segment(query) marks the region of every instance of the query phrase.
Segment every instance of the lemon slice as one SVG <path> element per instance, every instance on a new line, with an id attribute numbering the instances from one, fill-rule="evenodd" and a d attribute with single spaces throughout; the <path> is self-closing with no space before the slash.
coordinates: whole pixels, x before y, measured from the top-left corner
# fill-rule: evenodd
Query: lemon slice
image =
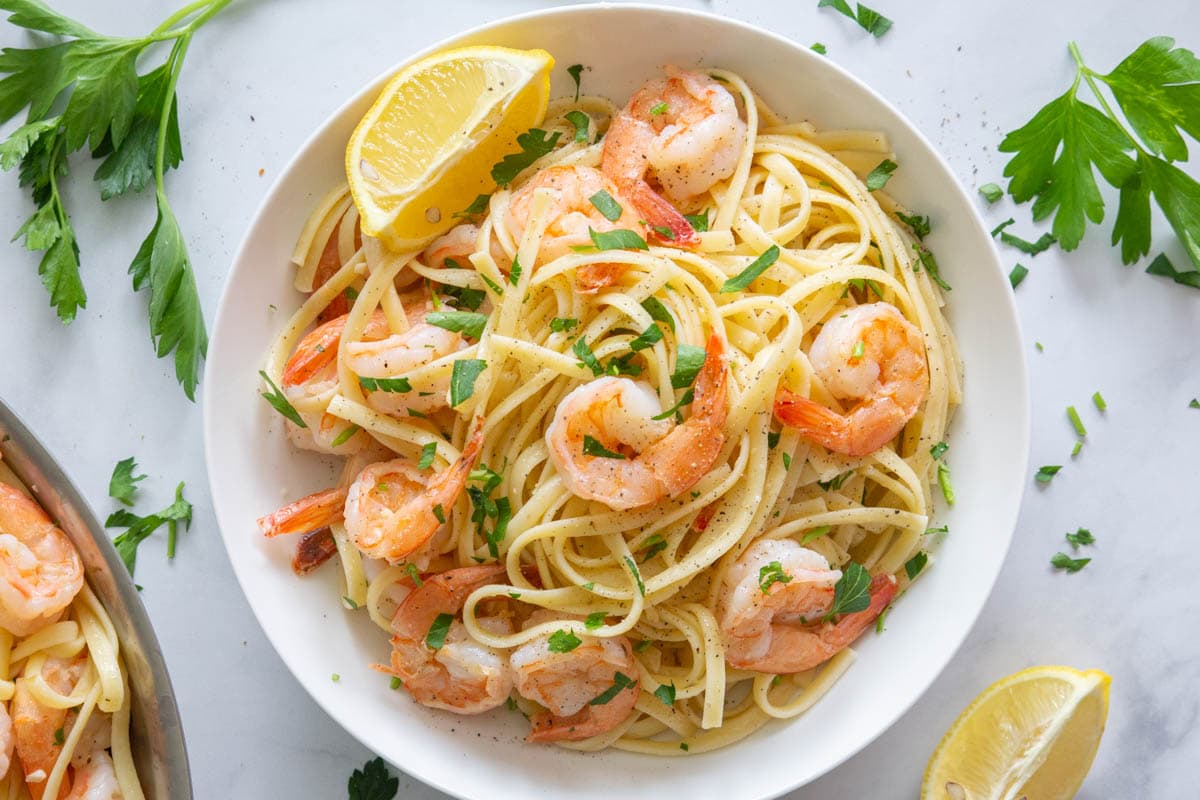
<path id="1" fill-rule="evenodd" d="M 1098 670 L 1081 671 L 1061 665 L 1030 668 L 998 681 L 983 691 L 961 714 L 938 745 L 926 769 L 920 798 L 927 800 L 1066 800 L 1074 796 L 1089 770 L 1103 734 L 1107 715 L 1111 677 Z"/>
<path id="2" fill-rule="evenodd" d="M 346 167 L 351 193 L 360 214 L 362 230 L 397 250 L 418 248 L 454 224 L 453 214 L 466 208 L 478 195 L 492 192 L 496 186 L 490 175 L 491 167 L 509 153 L 518 151 L 517 136 L 543 121 L 549 95 L 549 74 L 555 60 L 544 50 L 526 51 L 482 45 L 441 52 L 409 66 L 390 80 L 351 136 L 346 152 Z"/>

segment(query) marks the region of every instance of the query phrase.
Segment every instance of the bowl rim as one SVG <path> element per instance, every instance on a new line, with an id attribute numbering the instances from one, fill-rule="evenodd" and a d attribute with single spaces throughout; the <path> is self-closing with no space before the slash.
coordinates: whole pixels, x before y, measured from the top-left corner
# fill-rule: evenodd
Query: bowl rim
<path id="1" fill-rule="evenodd" d="M 890 101 L 846 68 L 813 52 L 797 41 L 743 20 L 703 10 L 639 2 L 593 2 L 529 11 L 494 19 L 454 33 L 404 57 L 351 92 L 335 109 L 328 113 L 296 149 L 265 194 L 247 226 L 231 264 L 231 273 L 244 258 L 256 230 L 268 214 L 292 172 L 303 162 L 301 156 L 309 150 L 329 126 L 372 93 L 378 92 L 387 80 L 412 63 L 444 49 L 459 46 L 491 30 L 533 20 L 563 18 L 600 11 L 638 14 L 648 12 L 686 18 L 696 18 L 770 39 L 839 74 L 894 115 L 949 178 L 955 193 L 955 205 L 968 211 L 966 218 L 989 243 L 992 267 L 1004 278 L 1001 258 L 981 214 L 947 160 L 918 127 Z M 1022 480 L 997 529 L 1006 532 L 1003 547 L 986 571 L 987 591 L 979 596 L 978 605 L 970 615 L 972 619 L 921 684 L 910 700 L 880 722 L 876 731 L 824 767 L 824 771 L 764 795 L 753 795 L 758 798 L 777 797 L 821 778 L 861 752 L 891 728 L 920 701 L 962 647 L 991 596 L 1012 545 L 1019 514 L 1029 483 Z M 1016 386 L 1021 406 L 1008 409 L 1014 431 L 1019 432 L 1020 475 L 1027 474 L 1030 461 L 1031 421 L 1027 356 L 1023 347 L 1015 347 L 1016 369 L 1008 377 Z M 204 381 L 202 394 L 205 462 L 215 509 L 212 475 L 217 474 L 213 386 L 211 381 Z M 292 671 L 245 586 L 218 515 L 217 522 L 234 574 L 259 626 L 287 668 Z M 466 800 L 471 798 L 446 782 L 436 770 L 406 763 L 402 772 L 443 793 Z M 374 753 L 374 745 L 344 722 L 341 714 L 309 689 L 306 683 L 295 676 L 311 699 L 355 740 Z M 215 344 L 225 327 L 225 317 L 229 312 L 232 282 L 228 278 L 221 294 L 210 344 Z M 1020 342 L 1025 341 L 1014 295 L 1006 292 L 999 301 L 999 310 L 1012 325 Z"/>
<path id="2" fill-rule="evenodd" d="M 86 535 L 100 556 L 100 564 L 84 557 L 87 582 L 103 603 L 116 629 L 124 660 L 134 657 L 148 665 L 152 685 L 139 692 L 130 691 L 130 701 L 140 704 L 137 694 L 145 695 L 151 706 L 132 709 L 151 740 L 134 749 L 139 778 L 147 797 L 156 798 L 161 786 L 170 800 L 191 800 L 193 792 L 185 738 L 174 690 L 164 655 L 134 580 L 92 510 L 66 472 L 24 420 L 0 398 L 0 434 L 9 456 L 5 462 L 73 542 Z M 115 600 L 105 596 L 104 584 L 115 586 Z M 161 737 L 162 751 L 153 746 L 155 728 Z"/>

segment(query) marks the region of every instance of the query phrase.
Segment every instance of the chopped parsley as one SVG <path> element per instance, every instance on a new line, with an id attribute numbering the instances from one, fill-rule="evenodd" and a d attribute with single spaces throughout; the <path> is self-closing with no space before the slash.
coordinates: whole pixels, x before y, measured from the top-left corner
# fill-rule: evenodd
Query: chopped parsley
<path id="1" fill-rule="evenodd" d="M 664 420 L 676 416 L 681 416 L 681 409 L 686 406 L 692 403 L 694 399 L 694 390 L 690 388 L 679 398 L 677 403 L 672 407 L 661 413 L 652 417 L 653 420 Z"/>
<path id="2" fill-rule="evenodd" d="M 675 367 L 671 377 L 672 388 L 679 389 L 690 387 L 695 380 L 706 359 L 706 352 L 704 348 L 680 342 L 677 347 Z"/>
<path id="3" fill-rule="evenodd" d="M 585 627 L 589 630 L 596 630 L 603 626 L 607 614 L 603 611 L 589 613 L 585 621 Z"/>
<path id="4" fill-rule="evenodd" d="M 365 763 L 361 771 L 356 769 L 352 773 L 348 782 L 348 800 L 394 800 L 398 792 L 399 784 L 399 778 L 391 776 L 382 758 L 378 757 Z"/>
<path id="5" fill-rule="evenodd" d="M 818 485 L 822 490 L 827 491 L 833 490 L 834 491 L 840 490 L 843 484 L 855 473 L 851 470 L 838 475 L 828 481 L 817 481 Z"/>
<path id="6" fill-rule="evenodd" d="M 442 504 L 437 504 L 433 507 L 432 512 L 439 523 L 444 524 L 446 521 L 445 513 Z"/>
<path id="7" fill-rule="evenodd" d="M 851 561 L 846 566 L 841 577 L 836 584 L 833 604 L 826 616 L 827 621 L 838 615 L 860 612 L 867 609 L 870 603 L 869 587 L 872 579 L 866 569 L 856 562 Z"/>
<path id="8" fill-rule="evenodd" d="M 368 391 L 379 391 L 387 393 L 406 393 L 412 391 L 412 387 L 408 379 L 404 378 L 376 378 L 359 376 L 358 381 L 363 390 Z"/>
<path id="9" fill-rule="evenodd" d="M 1004 225 L 999 229 L 999 237 L 1002 242 L 1016 248 L 1027 255 L 1036 256 L 1056 243 L 1056 238 L 1050 233 L 1043 234 L 1036 242 L 1030 242 L 1007 232 L 1002 229 L 1008 225 Z"/>
<path id="10" fill-rule="evenodd" d="M 913 557 L 906 562 L 904 566 L 907 577 L 911 580 L 915 578 L 925 567 L 929 557 L 925 551 L 919 551 Z"/>
<path id="11" fill-rule="evenodd" d="M 930 217 L 919 215 L 908 215 L 898 212 L 894 215 L 909 227 L 917 238 L 921 240 L 930 233 L 931 229 Z"/>
<path id="12" fill-rule="evenodd" d="M 1083 443 L 1082 441 L 1076 441 L 1073 446 L 1071 453 L 1071 457 L 1076 457 L 1081 451 Z"/>
<path id="13" fill-rule="evenodd" d="M 689 745 L 685 742 L 680 742 L 679 747 L 682 751 L 687 752 L 689 751 Z"/>
<path id="14" fill-rule="evenodd" d="M 113 539 L 113 544 L 130 574 L 134 573 L 138 545 L 165 524 L 168 528 L 167 557 L 173 559 L 175 552 L 175 540 L 178 524 L 183 523 L 185 529 L 190 526 L 193 507 L 183 496 L 184 482 L 179 482 L 175 492 L 175 501 L 163 510 L 146 516 L 140 516 L 125 509 L 119 509 L 108 516 L 105 522 L 105 528 L 126 528 L 125 532 L 120 534 Z"/>
<path id="15" fill-rule="evenodd" d="M 898 164 L 888 159 L 884 159 L 866 176 L 865 185 L 869 191 L 875 191 L 884 188 L 890 179 L 891 175 L 898 168 Z"/>
<path id="16" fill-rule="evenodd" d="M 650 114 L 653 116 L 658 116 L 668 111 L 668 105 L 665 101 L 661 101 L 650 109 Z"/>
<path id="17" fill-rule="evenodd" d="M 621 460 L 623 460 L 627 457 L 621 454 L 607 449 L 597 440 L 589 435 L 584 435 L 582 450 L 585 455 Z"/>
<path id="18" fill-rule="evenodd" d="M 480 338 L 488 320 L 488 316 L 481 313 L 463 311 L 445 311 L 441 312 L 433 312 L 426 314 L 425 321 L 429 324 L 454 332 L 460 332 L 468 337 L 476 339 Z"/>
<path id="19" fill-rule="evenodd" d="M 729 293 L 743 291 L 764 272 L 777 261 L 781 249 L 776 245 L 772 245 L 755 259 L 742 271 L 735 276 L 726 280 L 720 288 L 718 293 Z"/>
<path id="20" fill-rule="evenodd" d="M 517 143 L 522 150 L 518 153 L 508 154 L 491 169 L 491 177 L 499 186 L 506 187 L 522 172 L 535 162 L 555 149 L 561 136 L 561 131 L 550 134 L 538 127 L 517 136 Z"/>
<path id="21" fill-rule="evenodd" d="M 625 556 L 623 559 L 635 580 L 640 595 L 645 596 L 645 586 L 641 575 L 636 564 L 631 557 Z"/>
<path id="22" fill-rule="evenodd" d="M 455 408 L 473 395 L 475 383 L 480 374 L 486 369 L 487 365 L 485 361 L 477 359 L 460 359 L 453 362 L 450 393 L 450 405 Z"/>
<path id="23" fill-rule="evenodd" d="M 948 504 L 953 505 L 955 502 L 955 494 L 951 482 L 951 477 L 950 468 L 944 463 L 938 463 L 937 468 L 937 479 L 945 500 Z"/>
<path id="24" fill-rule="evenodd" d="M 1051 565 L 1056 569 L 1065 571 L 1070 574 L 1076 573 L 1085 567 L 1091 560 L 1091 558 L 1073 558 L 1063 552 L 1057 552 L 1051 559 Z"/>
<path id="25" fill-rule="evenodd" d="M 487 286 L 495 294 L 499 296 L 503 296 L 504 290 L 502 286 L 496 283 L 487 276 L 481 273 L 480 272 L 479 276 Z"/>
<path id="26" fill-rule="evenodd" d="M 670 707 L 674 705 L 676 696 L 676 688 L 673 682 L 669 684 L 661 684 L 652 694 L 667 706 Z"/>
<path id="27" fill-rule="evenodd" d="M 1018 262 L 1010 272 L 1009 276 L 1010 284 L 1013 289 L 1016 289 L 1028 274 L 1029 270 Z"/>
<path id="28" fill-rule="evenodd" d="M 454 302 L 452 303 L 455 307 L 469 311 L 476 311 L 482 304 L 487 295 L 485 291 L 467 287 L 460 287 L 449 285 L 441 285 L 441 292 Z"/>
<path id="29" fill-rule="evenodd" d="M 577 327 L 580 323 L 579 319 L 571 318 L 556 318 L 551 319 L 549 326 L 552 332 L 567 332 Z"/>
<path id="30" fill-rule="evenodd" d="M 351 423 L 331 441 L 331 447 L 335 448 L 344 444 L 357 433 L 362 429 L 357 424 Z"/>
<path id="31" fill-rule="evenodd" d="M 358 603 L 352 598 L 348 596 L 343 596 L 342 599 L 346 607 L 352 610 L 357 610 L 359 607 Z"/>
<path id="32" fill-rule="evenodd" d="M 578 101 L 580 94 L 580 82 L 581 74 L 584 68 L 582 64 L 573 64 L 575 65 L 568 66 L 566 70 L 574 82 L 575 86 L 575 101 Z"/>
<path id="33" fill-rule="evenodd" d="M 301 428 L 308 428 L 298 412 L 267 374 L 264 370 L 259 372 L 262 378 L 270 387 L 272 391 L 259 393 L 277 412 Z"/>
<path id="34" fill-rule="evenodd" d="M 578 647 L 583 641 L 573 633 L 567 630 L 560 629 L 550 635 L 548 641 L 548 648 L 551 652 L 558 653 L 567 653 L 572 651 Z"/>
<path id="35" fill-rule="evenodd" d="M 693 215 L 683 215 L 691 226 L 697 233 L 706 232 L 709 230 L 709 226 L 708 211 L 706 210 L 699 214 Z"/>
<path id="36" fill-rule="evenodd" d="M 63 727 L 58 727 L 54 732 L 54 744 L 57 746 L 62 746 L 65 740 L 64 731 Z"/>
<path id="37" fill-rule="evenodd" d="M 622 208 L 612 196 L 605 190 L 601 189 L 589 198 L 589 202 L 608 220 L 614 222 L 620 218 L 623 212 Z"/>
<path id="38" fill-rule="evenodd" d="M 522 272 L 522 268 L 517 257 L 515 255 L 510 270 L 508 279 L 512 286 L 516 287 L 518 285 Z"/>
<path id="39" fill-rule="evenodd" d="M 623 691 L 636 685 L 636 680 L 632 679 L 617 670 L 614 675 L 614 684 L 596 697 L 589 701 L 589 705 L 605 705 Z"/>
<path id="40" fill-rule="evenodd" d="M 667 541 L 659 534 L 654 534 L 646 540 L 643 545 L 645 552 L 640 563 L 645 563 L 668 547 Z"/>
<path id="41" fill-rule="evenodd" d="M 581 337 L 575 341 L 572 347 L 572 352 L 579 357 L 581 366 L 584 366 L 591 370 L 594 376 L 601 376 L 604 372 L 604 368 L 589 347 L 585 337 Z"/>
<path id="42" fill-rule="evenodd" d="M 648 649 L 653 643 L 653 641 L 648 639 L 642 639 L 635 644 L 634 647 L 635 652 L 641 653 Z"/>
<path id="43" fill-rule="evenodd" d="M 854 360 L 862 359 L 865 353 L 865 344 L 861 339 L 854 344 L 851 353 L 851 359 Z"/>
<path id="44" fill-rule="evenodd" d="M 468 218 L 484 214 L 488 210 L 491 194 L 479 194 L 465 210 L 452 214 L 453 218 Z M 449 265 L 449 258 L 446 263 Z"/>
<path id="45" fill-rule="evenodd" d="M 827 55 L 827 48 L 823 43 L 819 42 L 814 42 L 810 47 L 811 50 L 821 55 Z"/>
<path id="46" fill-rule="evenodd" d="M 792 462 L 792 456 L 788 453 L 785 452 L 781 454 L 781 457 L 784 465 L 785 471 L 789 470 Z"/>
<path id="47" fill-rule="evenodd" d="M 926 271 L 934 282 L 945 291 L 951 291 L 952 287 L 941 277 L 939 267 L 935 257 L 931 251 L 923 247 L 919 247 L 917 251 L 919 263 Z M 913 271 L 919 271 L 915 267 Z"/>
<path id="48" fill-rule="evenodd" d="M 672 333 L 676 333 L 676 323 L 673 316 L 661 301 L 651 295 L 645 299 L 641 304 L 642 308 L 648 313 L 653 320 L 664 323 L 668 326 Z"/>
<path id="49" fill-rule="evenodd" d="M 652 229 L 658 236 L 667 241 L 675 241 L 676 239 L 675 233 L 668 227 L 664 226 L 651 226 Z"/>
<path id="50" fill-rule="evenodd" d="M 1086 429 L 1077 411 L 1074 406 L 1068 406 L 1066 410 L 1068 418 L 1079 438 L 1085 438 L 1087 434 Z"/>
<path id="51" fill-rule="evenodd" d="M 589 227 L 589 235 L 595 247 L 600 251 L 615 250 L 649 250 L 648 245 L 644 238 L 634 231 L 626 229 L 616 229 L 609 231 L 597 231 Z"/>
<path id="52" fill-rule="evenodd" d="M 574 128 L 573 141 L 579 143 L 586 143 L 589 137 L 590 119 L 587 114 L 577 109 L 565 114 L 565 119 L 571 123 Z"/>
<path id="53" fill-rule="evenodd" d="M 1043 466 L 1039 468 L 1035 476 L 1038 483 L 1048 484 L 1061 469 L 1061 465 L 1054 465 L 1052 466 Z"/>
<path id="54" fill-rule="evenodd" d="M 663 336 L 662 330 L 657 324 L 652 322 L 641 334 L 630 342 L 630 349 L 635 352 L 651 347 L 662 340 Z"/>
<path id="55" fill-rule="evenodd" d="M 876 38 L 880 38 L 889 31 L 893 24 L 892 20 L 858 2 L 856 11 L 852 10 L 846 0 L 819 0 L 817 8 L 831 7 L 846 17 L 857 23 L 861 28 Z"/>
<path id="56" fill-rule="evenodd" d="M 423 582 L 420 576 L 419 571 L 415 564 L 411 563 L 407 563 L 404 567 L 404 570 L 412 580 L 416 588 L 420 588 L 423 586 Z"/>
<path id="57" fill-rule="evenodd" d="M 930 448 L 930 456 L 936 460 L 940 460 L 948 450 L 949 446 L 947 442 L 943 441 L 940 441 Z"/>
<path id="58" fill-rule="evenodd" d="M 1200 289 L 1200 271 L 1193 269 L 1180 271 L 1176 269 L 1165 253 L 1160 253 L 1150 264 L 1146 269 L 1146 273 L 1159 276 L 1169 277 L 1177 283 L 1194 288 Z"/>
<path id="59" fill-rule="evenodd" d="M 988 183 L 978 188 L 980 194 L 986 199 L 989 204 L 994 203 L 1001 199 L 1004 193 L 1002 188 L 995 183 Z"/>
<path id="60" fill-rule="evenodd" d="M 1194 398 L 1189 402 L 1188 407 L 1195 409 L 1200 409 L 1200 399 Z"/>
<path id="61" fill-rule="evenodd" d="M 807 531 L 801 539 L 800 543 L 804 545 L 819 538 L 826 536 L 833 528 L 827 524 L 822 526 L 819 526 Z"/>
<path id="62" fill-rule="evenodd" d="M 1080 528 L 1074 533 L 1069 533 L 1065 534 L 1066 540 L 1075 548 L 1082 546 L 1093 545 L 1096 541 L 1094 535 L 1087 529 Z"/>
<path id="63" fill-rule="evenodd" d="M 777 583 L 785 584 L 790 582 L 794 579 L 785 572 L 780 562 L 776 560 L 770 562 L 766 565 L 760 568 L 759 573 L 758 581 L 761 591 L 765 594 L 769 593 L 770 587 Z"/>
<path id="64" fill-rule="evenodd" d="M 109 496 L 128 506 L 132 506 L 137 488 L 135 484 L 145 479 L 146 475 L 134 475 L 134 471 L 137 467 L 135 459 L 131 457 L 118 462 L 115 466 L 110 479 L 108 491 Z"/>
<path id="65" fill-rule="evenodd" d="M 389 688 L 394 691 L 400 689 L 403 685 L 403 681 L 398 677 L 392 676 L 389 682 Z"/>
<path id="66" fill-rule="evenodd" d="M 1099 391 L 1097 391 L 1092 396 L 1092 400 L 1096 408 L 1102 413 L 1106 411 L 1107 405 L 1105 400 Z"/>
<path id="67" fill-rule="evenodd" d="M 450 627 L 454 619 L 454 615 L 446 613 L 439 613 L 431 626 L 425 638 L 425 645 L 431 649 L 438 650 L 443 646 Z"/>
<path id="68" fill-rule="evenodd" d="M 768 433 L 767 437 L 768 449 L 774 449 L 778 444 L 781 437 L 781 432 L 777 431 L 772 431 Z"/>

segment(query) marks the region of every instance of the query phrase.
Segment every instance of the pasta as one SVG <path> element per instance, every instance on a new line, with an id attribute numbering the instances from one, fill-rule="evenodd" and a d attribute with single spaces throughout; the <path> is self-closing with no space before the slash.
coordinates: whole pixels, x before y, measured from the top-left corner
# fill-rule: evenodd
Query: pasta
<path id="1" fill-rule="evenodd" d="M 307 427 L 286 423 L 294 443 L 348 458 L 341 484 L 259 520 L 266 534 L 305 533 L 294 566 L 302 573 L 337 553 L 343 574 L 343 606 L 364 612 L 395 639 L 390 671 L 422 703 L 471 714 L 510 699 L 534 722 L 530 739 L 582 750 L 616 749 L 675 756 L 726 747 L 770 721 L 800 716 L 853 664 L 854 651 L 834 637 L 853 639 L 922 568 L 940 443 L 961 396 L 961 365 L 937 284 L 918 256 L 922 247 L 894 215 L 903 208 L 859 177 L 890 154 L 885 136 L 867 131 L 824 131 L 779 119 L 737 74 L 714 69 L 705 76 L 671 70 L 619 109 L 600 97 L 552 103 L 544 127 L 559 145 L 490 197 L 486 211 L 419 252 L 391 253 L 361 233 L 345 186 L 334 190 L 315 210 L 296 249 L 297 289 L 311 293 L 274 342 L 264 370 Z M 833 390 L 813 343 L 840 318 L 869 315 L 872 322 L 915 331 L 917 356 L 905 373 L 863 333 L 847 363 L 880 358 L 878 383 L 901 385 L 885 402 L 911 406 L 891 428 L 872 430 L 883 443 L 861 453 L 871 398 Z M 684 211 L 639 203 L 640 191 L 671 194 L 672 181 L 613 168 L 636 125 L 660 128 L 664 109 L 675 133 L 731 112 L 708 157 L 721 178 L 674 204 Z M 737 624 L 767 626 L 773 600 L 802 591 L 821 599 L 821 619 L 779 611 L 776 626 L 747 645 Z M 423 357 L 385 370 L 370 355 L 399 358 L 403 337 L 432 336 L 430 324 L 460 341 L 428 340 Z M 478 684 L 455 685 L 452 646 L 475 646 Z M 432 586 L 453 597 L 417 624 L 414 596 Z M 543 681 L 551 673 L 574 685 L 586 702 L 564 703 Z M 785 424 L 784 396 L 820 419 L 822 425 Z M 588 685 L 567 662 L 604 667 L 602 684 Z M 780 564 L 802 549 L 817 579 Z M 784 648 L 830 650 L 809 664 Z M 859 575 L 861 605 L 840 607 Z M 705 97 L 699 122 L 678 106 Z M 772 670 L 734 666 L 784 662 L 794 667 Z M 456 574 L 466 583 L 453 590 L 441 579 Z M 439 673 L 437 690 L 425 687 L 429 669 Z M 378 559 L 380 536 L 393 550 Z"/>

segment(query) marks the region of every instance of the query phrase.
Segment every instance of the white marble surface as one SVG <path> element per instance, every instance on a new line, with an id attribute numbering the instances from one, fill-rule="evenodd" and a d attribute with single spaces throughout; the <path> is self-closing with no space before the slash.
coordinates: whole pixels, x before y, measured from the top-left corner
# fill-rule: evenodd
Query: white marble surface
<path id="1" fill-rule="evenodd" d="M 1033 463 L 1068 465 L 1048 488 L 1030 486 L 1012 548 L 994 593 L 966 644 L 928 694 L 886 734 L 842 767 L 793 796 L 814 799 L 915 796 L 925 760 L 959 710 L 991 680 L 1026 666 L 1051 662 L 1106 669 L 1114 678 L 1109 729 L 1081 798 L 1194 797 L 1192 771 L 1200 752 L 1200 640 L 1192 634 L 1200 607 L 1188 573 L 1196 526 L 1200 412 L 1186 406 L 1200 391 L 1200 293 L 1122 267 L 1104 232 L 1096 230 L 1074 254 L 1053 249 L 1025 263 L 1032 271 L 1017 293 L 1030 361 L 1034 410 Z M 0 396 L 35 429 L 102 516 L 113 507 L 105 488 L 114 461 L 133 454 L 151 478 L 142 484 L 146 507 L 167 504 L 176 481 L 184 480 L 197 513 L 173 563 L 166 562 L 161 539 L 144 543 L 137 576 L 177 687 L 198 798 L 343 798 L 348 774 L 370 756 L 308 699 L 263 638 L 233 578 L 211 513 L 202 456 L 200 411 L 178 391 L 168 363 L 154 360 L 146 335 L 145 300 L 129 291 L 125 269 L 154 216 L 146 196 L 101 203 L 88 178 L 94 166 L 80 162 L 66 192 L 82 245 L 89 306 L 69 329 L 56 322 L 36 275 L 36 258 L 14 244 L 5 249 L 0 317 Z M 188 242 L 207 319 L 213 319 L 228 263 L 267 186 L 305 137 L 351 91 L 408 53 L 476 23 L 553 4 L 531 0 L 423 3 L 376 0 L 237 0 L 195 40 L 180 86 L 185 165 L 168 177 L 169 193 Z M 1070 83 L 1066 40 L 1074 37 L 1095 67 L 1106 70 L 1151 34 L 1179 34 L 1183 46 L 1200 47 L 1200 5 L 1179 1 L 1134 6 L 1118 0 L 989 4 L 877 0 L 897 25 L 878 43 L 813 0 L 678 2 L 744 19 L 802 42 L 824 41 L 831 57 L 888 97 L 935 142 L 968 188 L 999 179 L 1003 160 L 994 148 L 1002 136 Z M 141 34 L 168 14 L 176 0 L 53 0 L 54 4 L 105 33 Z M 1076 576 L 1054 573 L 1047 566 L 1067 530 L 1089 527 L 1098 539 L 1093 562 Z M 15 231 L 31 208 L 11 175 L 0 178 L 0 232 Z M 1081 456 L 1068 458 L 1075 437 L 1063 413 L 1069 403 L 1080 407 L 1090 432 Z M 1034 234 L 1027 212 L 1004 201 L 984 212 L 990 222 L 1017 216 L 1016 232 Z M 1181 262 L 1182 254 L 1158 220 L 1156 244 Z M 438 795 L 406 779 L 399 795 L 410 800 Z M 1087 398 L 1099 388 L 1110 404 L 1106 415 L 1097 414 Z M 23 45 L 26 36 L 3 25 L 0 45 Z"/>

